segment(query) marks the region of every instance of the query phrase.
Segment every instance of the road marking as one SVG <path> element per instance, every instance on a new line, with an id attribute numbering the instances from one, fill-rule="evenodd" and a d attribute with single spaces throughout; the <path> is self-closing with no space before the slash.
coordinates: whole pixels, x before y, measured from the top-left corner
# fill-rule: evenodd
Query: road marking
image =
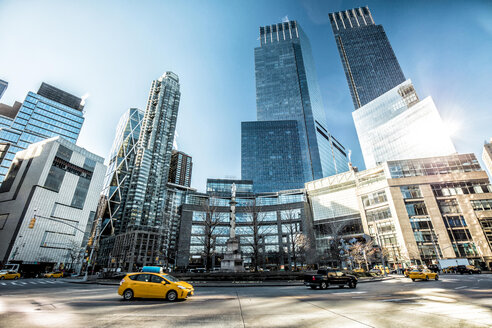
<path id="1" fill-rule="evenodd" d="M 21 284 L 26 285 L 28 284 L 25 282 L 20 282 Z"/>
<path id="2" fill-rule="evenodd" d="M 47 283 L 43 281 L 39 281 L 40 284 L 45 284 Z"/>
<path id="3" fill-rule="evenodd" d="M 34 284 L 38 284 L 36 282 L 32 281 L 28 283 Z"/>
<path id="4" fill-rule="evenodd" d="M 420 297 L 412 297 L 408 298 L 399 298 L 391 299 L 381 300 L 384 302 L 393 302 L 404 301 L 409 300 L 420 299 Z"/>
<path id="5" fill-rule="evenodd" d="M 5 285 L 7 284 L 2 282 L 2 283 L 0 284 Z"/>
<path id="6" fill-rule="evenodd" d="M 55 284 L 55 282 L 49 281 L 46 282 L 50 284 Z"/>
<path id="7" fill-rule="evenodd" d="M 13 285 L 17 285 L 17 283 L 13 282 L 10 283 Z"/>
<path id="8" fill-rule="evenodd" d="M 453 289 L 457 290 L 460 289 L 467 288 L 467 286 L 461 286 Z"/>

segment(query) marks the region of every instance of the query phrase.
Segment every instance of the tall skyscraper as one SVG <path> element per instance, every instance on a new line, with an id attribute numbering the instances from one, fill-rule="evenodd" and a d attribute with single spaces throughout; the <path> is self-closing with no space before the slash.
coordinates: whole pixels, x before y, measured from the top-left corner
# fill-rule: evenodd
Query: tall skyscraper
<path id="1" fill-rule="evenodd" d="M 8 82 L 0 79 L 0 99 L 1 99 L 6 90 L 8 86 Z"/>
<path id="2" fill-rule="evenodd" d="M 305 182 L 348 170 L 344 147 L 332 137 L 328 130 L 309 40 L 295 20 L 260 28 L 260 47 L 255 48 L 255 62 L 257 122 L 242 122 L 242 179 L 253 180 L 257 192 L 277 191 L 283 189 L 302 188 Z M 300 168 L 285 170 L 285 166 L 291 164 Z M 298 141 L 298 145 L 290 145 Z"/>
<path id="3" fill-rule="evenodd" d="M 485 143 L 484 146 L 482 156 L 482 160 L 483 160 L 488 172 L 489 176 L 491 176 L 492 178 L 492 137 L 489 143 Z"/>
<path id="4" fill-rule="evenodd" d="M 10 145 L 8 152 L 0 164 L 0 184 L 4 179 L 16 153 L 21 150 L 25 149 L 31 144 L 51 137 L 60 136 L 71 142 L 76 143 L 78 137 L 84 121 L 82 99 L 44 83 L 43 82 L 37 93 L 29 92 L 22 105 L 13 122 L 9 128 L 0 128 L 0 143 L 9 143 Z"/>
<path id="5" fill-rule="evenodd" d="M 169 233 L 169 217 L 166 213 L 167 184 L 177 117 L 180 99 L 180 88 L 178 75 L 167 71 L 163 76 L 152 82 L 146 109 L 141 125 L 136 154 L 129 183 L 128 192 L 122 205 L 122 214 L 119 222 L 115 222 L 115 234 L 105 239 L 102 244 L 100 255 L 102 262 L 111 259 L 118 267 L 122 267 L 126 270 L 132 270 L 143 265 L 150 264 L 162 265 L 166 256 Z"/>
<path id="6" fill-rule="evenodd" d="M 190 187 L 191 183 L 192 165 L 192 157 L 180 151 L 174 150 L 172 152 L 168 182 L 186 187 Z"/>
<path id="7" fill-rule="evenodd" d="M 144 116 L 144 112 L 136 108 L 130 108 L 120 119 L 116 129 L 116 134 L 110 154 L 108 166 L 105 179 L 103 193 L 105 201 L 105 211 L 103 215 L 104 220 L 103 224 L 107 223 L 106 220 L 111 220 L 116 232 L 120 231 L 119 226 L 122 221 L 123 208 L 125 204 L 130 184 L 131 173 L 134 167 L 142 121 Z"/>
<path id="8" fill-rule="evenodd" d="M 420 100 L 411 81 L 405 78 L 382 26 L 376 25 L 368 8 L 364 7 L 329 14 L 332 27 L 355 107 L 355 111 L 352 113 L 366 167 L 371 168 L 386 161 L 426 157 L 451 155 L 456 151 L 445 125 L 442 121 L 431 97 Z"/>
<path id="9" fill-rule="evenodd" d="M 355 109 L 359 108 L 400 84 L 406 80 L 387 37 L 383 27 L 375 24 L 368 6 L 344 11 L 331 13 L 329 17 L 350 90 Z"/>

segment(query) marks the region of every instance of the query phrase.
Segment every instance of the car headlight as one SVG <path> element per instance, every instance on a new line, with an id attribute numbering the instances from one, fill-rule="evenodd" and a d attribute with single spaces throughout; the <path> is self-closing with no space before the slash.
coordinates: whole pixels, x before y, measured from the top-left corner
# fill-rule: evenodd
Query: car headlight
<path id="1" fill-rule="evenodd" d="M 185 290 L 188 288 L 178 285 L 178 288 Z"/>

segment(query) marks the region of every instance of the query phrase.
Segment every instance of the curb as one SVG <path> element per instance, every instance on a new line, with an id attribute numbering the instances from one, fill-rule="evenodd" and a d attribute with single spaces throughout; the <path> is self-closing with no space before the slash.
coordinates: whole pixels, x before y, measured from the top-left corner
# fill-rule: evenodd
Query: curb
<path id="1" fill-rule="evenodd" d="M 232 282 L 228 282 L 223 284 L 219 284 L 212 282 L 210 284 L 201 282 L 194 283 L 193 281 L 188 282 L 195 287 L 212 287 L 216 288 L 227 287 L 273 287 L 296 286 L 304 286 L 304 283 L 295 281 L 291 282 L 288 281 L 286 282 L 271 283 L 267 282 L 266 283 L 254 282 L 249 283 L 247 282 L 240 282 L 236 283 Z M 115 282 L 101 282 L 93 281 L 95 282 L 87 281 L 70 281 L 70 283 L 79 284 L 90 284 L 112 286 L 119 286 L 119 283 Z M 383 278 L 369 279 L 359 280 L 358 283 L 365 283 L 376 282 L 395 279 L 395 277 L 386 277 L 388 278 Z"/>

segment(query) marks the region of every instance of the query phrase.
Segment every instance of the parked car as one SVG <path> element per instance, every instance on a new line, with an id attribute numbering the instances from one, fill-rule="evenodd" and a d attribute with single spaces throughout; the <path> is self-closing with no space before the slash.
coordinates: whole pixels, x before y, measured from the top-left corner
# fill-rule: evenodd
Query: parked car
<path id="1" fill-rule="evenodd" d="M 422 269 L 424 270 L 412 270 L 409 274 L 409 278 L 413 280 L 411 281 L 415 281 L 416 279 L 427 280 L 431 279 L 438 280 L 439 278 L 438 274 L 431 271 L 427 269 Z"/>
<path id="2" fill-rule="evenodd" d="M 130 300 L 134 298 L 164 298 L 170 301 L 175 301 L 179 299 L 186 299 L 194 294 L 194 290 L 193 286 L 170 275 L 164 273 L 141 272 L 137 273 L 132 273 L 128 274 L 121 280 L 118 292 L 119 295 L 123 296 L 124 300 Z"/>
<path id="3" fill-rule="evenodd" d="M 20 273 L 16 272 L 17 271 L 7 270 L 3 270 L 1 271 L 0 272 L 0 280 L 11 279 L 17 280 L 18 279 L 21 277 Z"/>
<path id="4" fill-rule="evenodd" d="M 439 273 L 440 271 L 439 267 L 437 265 L 433 264 L 429 265 L 428 264 L 428 269 L 433 272 L 435 273 Z"/>
<path id="5" fill-rule="evenodd" d="M 475 273 L 476 274 L 480 274 L 482 270 L 471 265 L 458 265 L 456 269 L 457 272 L 461 274 L 465 274 L 466 273 L 471 274 Z"/>
<path id="6" fill-rule="evenodd" d="M 316 274 L 306 274 L 304 277 L 304 284 L 309 287 L 313 289 L 319 288 L 321 289 L 325 289 L 332 285 L 338 285 L 341 289 L 346 285 L 351 288 L 356 288 L 357 283 L 357 279 L 355 276 L 346 274 L 339 270 L 333 269 L 319 269 Z"/>

